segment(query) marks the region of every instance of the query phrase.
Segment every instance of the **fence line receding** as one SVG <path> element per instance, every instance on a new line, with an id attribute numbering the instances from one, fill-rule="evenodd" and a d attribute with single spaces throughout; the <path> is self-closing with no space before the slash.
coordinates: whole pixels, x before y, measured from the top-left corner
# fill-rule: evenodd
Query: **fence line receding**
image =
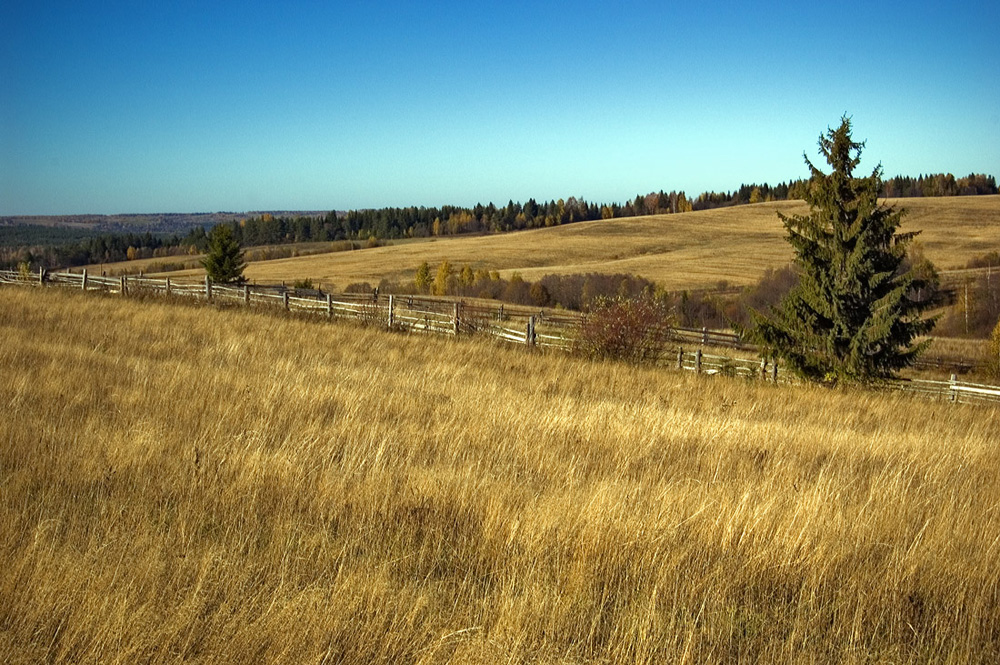
<path id="1" fill-rule="evenodd" d="M 576 348 L 577 332 L 584 315 L 572 312 L 547 310 L 501 303 L 493 304 L 413 295 L 355 294 L 332 294 L 314 290 L 299 290 L 282 287 L 247 285 L 235 286 L 212 284 L 208 279 L 198 282 L 136 276 L 109 277 L 64 271 L 50 273 L 40 270 L 36 275 L 15 271 L 0 271 L 0 284 L 45 284 L 124 295 L 155 293 L 248 305 L 266 305 L 333 318 L 352 319 L 416 333 L 488 336 L 504 342 L 539 348 L 572 351 Z M 756 360 L 705 353 L 704 348 L 727 348 L 746 351 L 758 350 L 734 334 L 695 328 L 669 327 L 663 336 L 673 350 L 666 350 L 657 361 L 661 364 L 699 373 L 738 376 L 774 381 L 789 379 L 788 372 L 779 374 L 778 365 L 763 358 Z M 902 379 L 888 382 L 891 389 L 954 402 L 977 403 L 1000 402 L 1000 387 L 959 381 L 953 373 L 950 380 Z M 920 365 L 941 368 L 941 363 L 926 361 Z M 975 363 L 962 363 L 973 368 Z"/>

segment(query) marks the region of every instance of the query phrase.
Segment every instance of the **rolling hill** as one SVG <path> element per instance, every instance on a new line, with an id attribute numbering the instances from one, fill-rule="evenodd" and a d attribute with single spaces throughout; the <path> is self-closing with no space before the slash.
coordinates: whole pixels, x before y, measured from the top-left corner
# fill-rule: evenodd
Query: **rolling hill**
<path id="1" fill-rule="evenodd" d="M 782 266 L 793 257 L 777 214 L 804 214 L 808 207 L 800 201 L 759 204 L 679 214 L 596 221 L 499 235 L 442 237 L 350 252 L 341 252 L 250 263 L 246 273 L 251 280 L 268 283 L 308 278 L 336 291 L 355 281 L 410 280 L 421 261 L 434 265 L 446 259 L 455 264 L 500 271 L 506 275 L 516 271 L 529 280 L 548 274 L 631 272 L 655 281 L 669 289 L 711 288 L 723 281 L 737 285 L 754 283 L 767 268 Z M 973 256 L 1000 249 L 1000 196 L 917 198 L 890 200 L 908 211 L 902 231 L 921 230 L 918 241 L 928 257 L 941 269 L 960 268 Z M 170 273 L 178 277 L 204 274 L 196 269 Z"/>

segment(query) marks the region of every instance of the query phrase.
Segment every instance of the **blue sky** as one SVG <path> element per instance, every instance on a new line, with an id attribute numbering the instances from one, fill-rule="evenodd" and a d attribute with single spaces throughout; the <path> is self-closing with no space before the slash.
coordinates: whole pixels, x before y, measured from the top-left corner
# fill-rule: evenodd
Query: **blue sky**
<path id="1" fill-rule="evenodd" d="M 819 134 L 846 113 L 853 117 L 856 139 L 867 139 L 865 170 L 881 162 L 887 174 L 1000 172 L 1000 3 L 816 3 L 530 2 L 66 2 L 3 0 L 0 17 L 0 215 L 338 209 L 578 197 L 611 203 L 656 190 L 729 190 L 744 182 L 779 182 L 808 175 L 801 154 L 814 155 Z"/>

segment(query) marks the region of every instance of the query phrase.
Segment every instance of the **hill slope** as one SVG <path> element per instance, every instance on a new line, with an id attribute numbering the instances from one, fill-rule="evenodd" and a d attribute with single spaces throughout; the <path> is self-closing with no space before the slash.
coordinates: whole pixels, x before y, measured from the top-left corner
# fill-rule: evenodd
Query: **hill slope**
<path id="1" fill-rule="evenodd" d="M 724 280 L 736 285 L 755 282 L 766 268 L 786 265 L 792 255 L 776 212 L 799 215 L 808 211 L 804 202 L 794 201 L 751 205 L 672 215 L 598 221 L 499 235 L 474 237 L 456 236 L 365 250 L 252 263 L 247 272 L 249 278 L 264 282 L 310 278 L 337 289 L 355 281 L 410 280 L 422 260 L 435 265 L 445 258 L 455 264 L 509 272 L 518 271 L 526 278 L 535 278 L 547 273 L 628 272 L 656 281 L 669 289 L 711 287 Z M 975 254 L 1000 250 L 1000 196 L 898 199 L 889 202 L 908 209 L 902 231 L 922 230 L 918 240 L 938 268 L 959 267 Z M 197 270 L 175 275 L 196 275 Z"/>

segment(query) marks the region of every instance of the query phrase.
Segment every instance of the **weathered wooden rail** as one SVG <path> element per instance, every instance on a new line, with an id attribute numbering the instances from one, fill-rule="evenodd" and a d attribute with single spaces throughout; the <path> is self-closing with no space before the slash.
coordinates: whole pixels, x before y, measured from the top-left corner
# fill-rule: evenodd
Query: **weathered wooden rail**
<path id="1" fill-rule="evenodd" d="M 334 318 L 346 318 L 409 332 L 453 335 L 472 334 L 488 336 L 504 342 L 540 348 L 572 351 L 577 348 L 577 334 L 584 315 L 500 303 L 496 305 L 414 295 L 356 294 L 324 294 L 314 291 L 304 294 L 286 288 L 217 285 L 207 280 L 197 282 L 130 276 L 109 277 L 69 272 L 26 274 L 13 271 L 0 271 L 0 284 L 51 285 L 124 295 L 159 294 L 249 305 L 269 306 Z M 756 360 L 705 353 L 705 349 L 730 348 L 755 352 L 755 347 L 744 342 L 736 334 L 700 329 L 671 327 L 663 331 L 664 339 L 678 346 L 660 356 L 659 364 L 708 375 L 718 374 L 774 381 L 791 380 L 787 372 L 780 375 L 778 365 L 763 359 Z M 1000 403 L 1000 387 L 958 381 L 953 373 L 950 381 L 907 379 L 886 383 L 887 388 L 953 402 L 974 403 Z M 684 346 L 697 348 L 685 351 Z"/>
<path id="2" fill-rule="evenodd" d="M 941 381 L 918 379 L 903 379 L 890 382 L 889 387 L 892 389 L 947 401 L 973 404 L 1000 403 L 1000 386 L 957 381 L 954 374 L 950 381 Z"/>

